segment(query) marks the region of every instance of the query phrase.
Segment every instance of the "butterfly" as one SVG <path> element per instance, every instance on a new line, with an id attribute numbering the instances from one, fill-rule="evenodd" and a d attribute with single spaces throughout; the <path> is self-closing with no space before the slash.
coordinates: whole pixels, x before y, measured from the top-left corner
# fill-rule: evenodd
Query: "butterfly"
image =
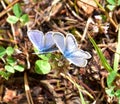
<path id="1" fill-rule="evenodd" d="M 41 31 L 37 30 L 29 30 L 28 32 L 27 30 L 28 37 L 32 43 L 34 47 L 38 49 L 40 53 L 44 53 L 53 52 L 57 50 L 58 50 L 58 49 L 55 44 L 52 36 L 53 34 L 53 32 L 52 31 L 48 32 L 44 35 L 45 34 Z"/>
<path id="2" fill-rule="evenodd" d="M 66 37 L 64 37 L 64 35 L 62 33 L 58 32 L 54 32 L 53 35 L 54 43 L 55 41 L 56 45 L 65 58 L 67 58 L 67 60 L 71 63 L 72 63 L 77 66 L 80 67 L 85 67 L 87 64 L 87 59 L 91 58 L 91 55 L 86 51 L 84 51 L 78 48 L 78 46 L 77 42 L 75 38 L 72 34 L 68 33 Z"/>

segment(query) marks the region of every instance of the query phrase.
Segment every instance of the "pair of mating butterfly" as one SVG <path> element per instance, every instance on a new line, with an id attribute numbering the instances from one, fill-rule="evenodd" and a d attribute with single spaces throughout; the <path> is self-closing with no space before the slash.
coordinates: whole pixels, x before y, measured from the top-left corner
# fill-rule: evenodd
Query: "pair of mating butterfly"
<path id="1" fill-rule="evenodd" d="M 64 56 L 64 57 L 68 59 L 68 61 L 69 61 L 75 65 L 79 67 L 85 67 L 87 63 L 87 59 L 91 58 L 91 55 L 87 52 L 80 49 L 78 49 L 78 45 L 76 40 L 74 36 L 71 34 L 69 32 L 65 38 L 64 35 L 62 33 L 58 32 L 51 32 L 53 31 L 48 32 L 44 35 L 42 31 L 34 30 L 29 30 L 27 33 L 29 38 L 32 43 L 33 43 L 34 47 L 38 49 L 40 53 L 44 53 L 53 52 L 59 49 L 59 50 Z"/>

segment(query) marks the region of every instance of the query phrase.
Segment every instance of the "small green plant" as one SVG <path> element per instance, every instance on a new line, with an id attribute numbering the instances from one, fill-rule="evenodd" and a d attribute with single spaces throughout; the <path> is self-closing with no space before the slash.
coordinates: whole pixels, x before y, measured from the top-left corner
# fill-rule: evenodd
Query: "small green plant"
<path id="1" fill-rule="evenodd" d="M 19 71 L 20 72 L 24 71 L 24 66 L 23 66 L 19 64 L 18 65 L 17 59 L 13 58 L 12 55 L 14 53 L 14 49 L 12 47 L 8 47 L 5 49 L 4 47 L 0 46 L 0 57 L 1 61 L 3 61 L 4 66 L 3 70 L 0 71 L 0 75 L 4 77 L 6 79 L 8 79 L 11 74 L 14 73 L 16 72 L 14 71 Z"/>
<path id="2" fill-rule="evenodd" d="M 42 54 L 37 56 L 42 59 L 36 61 L 35 64 L 35 72 L 39 74 L 48 74 L 49 73 L 51 69 L 51 65 L 50 65 L 49 61 L 51 54 Z"/>
<path id="3" fill-rule="evenodd" d="M 8 58 L 7 56 L 5 68 L 6 70 L 7 71 L 11 73 L 15 73 L 15 71 L 23 72 L 24 71 L 24 67 L 21 65 L 19 65 L 13 57 L 9 56 Z"/>
<path id="4" fill-rule="evenodd" d="M 115 95 L 118 99 L 119 104 L 120 104 L 120 89 L 116 89 L 117 85 L 116 87 L 113 83 L 114 81 L 117 77 L 120 77 L 118 73 L 117 74 L 119 60 L 119 56 L 118 53 L 120 53 L 120 46 L 119 48 L 120 44 L 120 29 L 119 27 L 118 38 L 118 43 L 114 59 L 114 63 L 113 68 L 111 67 L 104 56 L 102 52 L 93 39 L 90 35 L 88 35 L 90 40 L 98 54 L 102 63 L 102 64 L 104 67 L 109 73 L 108 77 L 107 78 L 107 84 L 106 93 L 111 97 L 115 97 Z"/>
<path id="5" fill-rule="evenodd" d="M 118 43 L 116 48 L 116 52 L 114 56 L 114 60 L 113 69 L 109 74 L 107 78 L 107 84 L 108 88 L 106 88 L 106 93 L 110 96 L 112 97 L 115 96 L 119 99 L 119 104 L 120 104 L 120 89 L 116 89 L 116 87 L 113 83 L 116 77 L 120 77 L 118 73 L 116 72 L 118 71 L 119 59 L 120 57 L 118 53 L 120 53 L 120 27 L 119 25 L 118 32 Z"/>
<path id="6" fill-rule="evenodd" d="M 113 11 L 115 7 L 120 5 L 120 0 L 108 0 L 106 1 L 110 4 L 107 5 L 107 8 L 111 11 Z"/>
<path id="7" fill-rule="evenodd" d="M 16 3 L 13 7 L 13 11 L 14 15 L 12 15 L 8 16 L 7 21 L 9 23 L 14 24 L 18 22 L 19 21 L 24 24 L 28 22 L 29 20 L 28 14 L 23 14 L 22 10 L 21 9 L 20 4 Z"/>
<path id="8" fill-rule="evenodd" d="M 43 54 L 37 54 L 39 53 L 39 49 L 38 51 L 35 47 L 34 50 L 37 55 L 40 59 L 36 60 L 35 65 L 35 72 L 38 74 L 48 74 L 51 70 L 51 66 L 49 62 L 49 61 L 51 57 L 51 53 Z"/>

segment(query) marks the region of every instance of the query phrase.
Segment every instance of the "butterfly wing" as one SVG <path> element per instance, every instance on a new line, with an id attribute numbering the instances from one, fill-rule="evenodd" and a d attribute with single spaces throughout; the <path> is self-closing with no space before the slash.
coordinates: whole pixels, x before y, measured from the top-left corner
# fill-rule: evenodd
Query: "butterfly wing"
<path id="1" fill-rule="evenodd" d="M 64 36 L 64 35 L 58 32 L 57 32 L 53 34 L 54 42 L 55 40 L 56 45 L 65 57 L 72 63 L 79 67 L 85 67 L 87 63 L 87 59 L 91 58 L 91 56 L 88 52 L 81 50 L 78 49 L 78 45 L 76 40 L 74 36 L 72 34 L 68 34 L 66 38 L 66 40 Z"/>
<path id="2" fill-rule="evenodd" d="M 28 37 L 36 49 L 37 48 L 40 52 L 44 47 L 44 35 L 42 31 L 36 30 L 30 30 L 27 32 L 28 36 Z"/>
<path id="3" fill-rule="evenodd" d="M 72 34 L 68 33 L 66 37 L 66 47 L 65 48 L 67 49 L 64 49 L 70 53 L 75 50 L 78 49 L 78 45 L 76 40 L 74 36 Z"/>
<path id="4" fill-rule="evenodd" d="M 67 34 L 66 41 L 65 55 L 66 57 L 69 61 L 77 66 L 81 67 L 85 67 L 87 63 L 87 59 L 91 58 L 91 56 L 88 52 L 78 49 L 78 45 L 76 40 L 74 36 L 71 34 Z"/>
<path id="5" fill-rule="evenodd" d="M 81 50 L 77 49 L 79 50 L 76 50 L 73 52 L 67 57 L 66 58 L 72 63 L 77 66 L 81 67 L 85 67 L 87 63 L 87 59 L 91 58 L 91 56 L 88 52 Z"/>
<path id="6" fill-rule="evenodd" d="M 54 43 L 55 41 L 56 45 L 62 54 L 64 55 L 65 45 L 65 38 L 63 34 L 59 32 L 54 32 L 53 35 Z"/>
<path id="7" fill-rule="evenodd" d="M 91 55 L 86 51 L 80 50 L 82 49 L 79 49 L 75 50 L 71 53 L 69 57 L 77 57 L 86 59 L 90 59 L 91 57 Z"/>
<path id="8" fill-rule="evenodd" d="M 79 57 L 70 57 L 72 58 L 67 58 L 70 62 L 79 67 L 85 67 L 87 64 L 87 60 Z"/>
<path id="9" fill-rule="evenodd" d="M 44 51 L 47 52 L 53 52 L 59 49 L 57 48 L 55 43 L 53 39 L 53 32 L 51 30 L 49 33 L 48 31 L 45 35 L 44 42 Z"/>

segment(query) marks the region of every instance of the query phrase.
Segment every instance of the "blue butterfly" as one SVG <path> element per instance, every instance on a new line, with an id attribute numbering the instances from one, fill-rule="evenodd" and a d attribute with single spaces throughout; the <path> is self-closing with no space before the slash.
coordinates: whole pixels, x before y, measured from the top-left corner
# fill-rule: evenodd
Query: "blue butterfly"
<path id="1" fill-rule="evenodd" d="M 53 52 L 57 50 L 58 50 L 58 49 L 55 44 L 53 40 L 53 36 L 52 38 L 53 32 L 52 31 L 48 32 L 44 35 L 45 34 L 41 31 L 37 30 L 30 30 L 27 32 L 28 36 L 28 37 L 32 43 L 34 47 L 38 49 L 40 53 L 44 53 Z"/>
<path id="2" fill-rule="evenodd" d="M 56 45 L 60 51 L 64 56 L 65 57 L 66 57 L 68 61 L 69 61 L 75 65 L 79 67 L 85 67 L 87 63 L 87 59 L 91 58 L 91 55 L 87 52 L 80 49 L 78 49 L 78 45 L 76 40 L 74 36 L 72 34 L 68 33 L 66 37 L 66 39 L 63 34 L 59 32 L 54 32 L 53 35 L 54 43 L 55 41 Z"/>

